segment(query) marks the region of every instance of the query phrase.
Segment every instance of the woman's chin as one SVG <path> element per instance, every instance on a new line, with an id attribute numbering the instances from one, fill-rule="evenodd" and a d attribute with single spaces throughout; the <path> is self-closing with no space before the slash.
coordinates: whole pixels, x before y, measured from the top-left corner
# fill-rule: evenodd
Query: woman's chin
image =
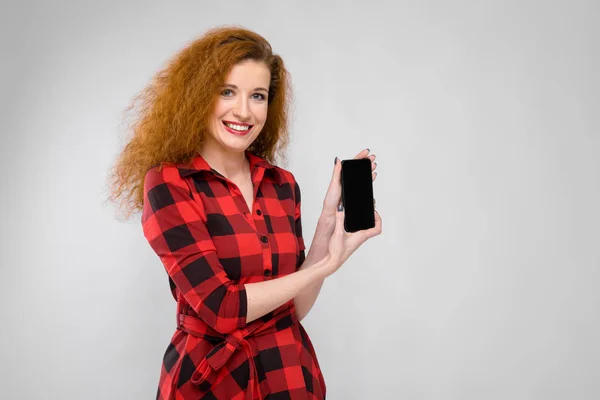
<path id="1" fill-rule="evenodd" d="M 233 152 L 240 153 L 238 152 L 243 152 L 250 146 L 251 142 L 248 141 L 241 138 L 236 139 L 232 140 L 230 139 L 226 140 L 222 140 L 222 143 L 227 150 Z"/>

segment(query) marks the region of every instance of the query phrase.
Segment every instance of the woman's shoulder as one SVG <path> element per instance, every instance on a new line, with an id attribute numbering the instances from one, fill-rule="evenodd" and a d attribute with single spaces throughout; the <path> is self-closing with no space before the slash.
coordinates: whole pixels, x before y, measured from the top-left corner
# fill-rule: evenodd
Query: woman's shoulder
<path id="1" fill-rule="evenodd" d="M 144 179 L 144 187 L 148 190 L 161 184 L 179 186 L 185 188 L 187 186 L 181 175 L 177 164 L 169 162 L 162 162 L 151 167 L 146 173 Z"/>
<path id="2" fill-rule="evenodd" d="M 279 175 L 283 181 L 287 182 L 291 182 L 295 181 L 295 177 L 293 173 L 291 171 L 280 166 L 273 166 L 273 167 Z"/>
<path id="3" fill-rule="evenodd" d="M 280 178 L 280 184 L 288 184 L 295 192 L 299 191 L 299 185 L 297 180 L 295 174 L 288 170 L 279 166 L 274 166 Z"/>

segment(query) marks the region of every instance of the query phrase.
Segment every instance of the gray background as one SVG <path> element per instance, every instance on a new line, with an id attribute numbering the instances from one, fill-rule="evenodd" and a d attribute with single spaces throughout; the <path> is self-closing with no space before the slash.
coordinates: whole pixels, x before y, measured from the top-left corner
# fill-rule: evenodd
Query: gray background
<path id="1" fill-rule="evenodd" d="M 106 175 L 122 145 L 122 111 L 170 56 L 211 27 L 237 23 L 263 34 L 283 58 L 292 75 L 295 98 L 288 169 L 294 172 L 302 188 L 304 233 L 310 244 L 335 157 L 349 158 L 366 146 L 378 156 L 377 204 L 384 222 L 384 233 L 362 246 L 340 271 L 328 279 L 315 306 L 304 323 L 316 347 L 331 399 L 595 399 L 600 397 L 599 343 L 600 215 L 599 54 L 599 7 L 596 1 L 439 1 L 419 2 L 270 2 L 28 1 L 3 3 L 0 19 L 2 222 L 0 381 L 2 399 L 154 399 L 162 357 L 175 326 L 175 309 L 163 267 L 143 237 L 138 215 L 126 223 L 119 222 L 106 198 Z"/>

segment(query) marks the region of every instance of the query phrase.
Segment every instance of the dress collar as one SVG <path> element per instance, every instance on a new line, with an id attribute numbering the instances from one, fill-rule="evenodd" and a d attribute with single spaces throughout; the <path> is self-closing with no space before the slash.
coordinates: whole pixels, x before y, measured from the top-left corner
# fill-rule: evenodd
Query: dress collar
<path id="1" fill-rule="evenodd" d="M 177 164 L 176 166 L 181 177 L 183 177 L 203 171 L 211 172 L 222 176 L 219 172 L 212 168 L 204 158 L 198 153 L 194 157 L 188 164 Z M 271 164 L 266 160 L 247 150 L 245 152 L 246 156 L 249 161 L 251 174 L 254 176 L 254 172 L 256 168 L 263 168 L 266 170 L 271 170 L 276 181 L 279 185 L 283 183 L 283 177 L 277 167 Z"/>

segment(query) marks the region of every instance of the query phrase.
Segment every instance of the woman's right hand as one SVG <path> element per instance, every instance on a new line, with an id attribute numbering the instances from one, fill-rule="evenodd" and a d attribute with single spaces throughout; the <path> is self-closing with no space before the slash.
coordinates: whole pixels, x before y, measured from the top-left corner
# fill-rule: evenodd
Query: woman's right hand
<path id="1" fill-rule="evenodd" d="M 354 252 L 358 248 L 368 239 L 381 234 L 382 230 L 382 221 L 377 211 L 375 211 L 375 227 L 368 229 L 350 233 L 345 231 L 344 226 L 344 219 L 345 211 L 340 207 L 336 213 L 336 222 L 334 231 L 330 239 L 328 247 L 328 253 L 329 261 L 327 264 L 327 275 L 329 276 L 338 270 L 343 264 Z"/>

